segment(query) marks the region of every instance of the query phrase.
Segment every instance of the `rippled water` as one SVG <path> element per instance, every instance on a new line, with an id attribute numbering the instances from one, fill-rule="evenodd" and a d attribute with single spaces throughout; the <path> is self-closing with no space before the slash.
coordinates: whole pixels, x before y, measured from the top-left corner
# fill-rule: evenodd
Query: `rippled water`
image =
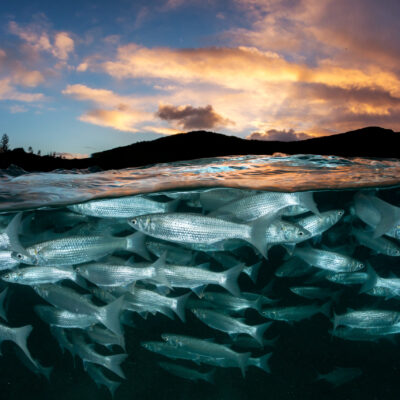
<path id="1" fill-rule="evenodd" d="M 67 204 L 98 198 L 115 197 L 141 193 L 156 192 L 176 189 L 185 190 L 202 187 L 216 187 L 220 186 L 261 190 L 293 192 L 297 191 L 396 186 L 400 183 L 400 162 L 396 160 L 375 160 L 359 158 L 347 159 L 334 156 L 302 155 L 287 156 L 278 154 L 277 156 L 247 156 L 204 159 L 145 167 L 92 173 L 85 171 L 57 171 L 53 173 L 22 173 L 18 176 L 14 176 L 13 171 L 3 171 L 0 177 L 0 210 L 22 209 Z"/>
<path id="2" fill-rule="evenodd" d="M 25 247 L 45 240 L 95 232 L 102 235 L 111 232 L 121 237 L 133 234 L 133 228 L 124 221 L 96 218 L 71 213 L 65 206 L 98 198 L 113 198 L 144 193 L 161 194 L 160 202 L 173 202 L 176 197 L 181 197 L 178 212 L 194 212 L 201 215 L 210 211 L 202 208 L 198 197 L 190 195 L 197 191 L 217 187 L 228 187 L 258 191 L 294 192 L 311 191 L 320 212 L 336 209 L 344 210 L 343 218 L 317 240 L 300 244 L 300 248 L 311 245 L 317 248 L 341 252 L 375 268 L 381 277 L 399 276 L 399 257 L 390 257 L 358 244 L 352 233 L 353 228 L 369 228 L 354 216 L 354 198 L 360 191 L 370 196 L 376 196 L 393 205 L 400 206 L 400 162 L 396 160 L 347 159 L 331 156 L 293 155 L 226 157 L 206 159 L 105 172 L 73 171 L 55 171 L 51 173 L 27 173 L 13 167 L 0 172 L 0 201 L 1 223 L 3 231 L 16 211 L 24 210 L 20 238 Z M 187 307 L 185 322 L 157 314 L 144 319 L 135 314 L 134 327 L 125 327 L 128 358 L 121 364 L 127 378 L 123 381 L 111 373 L 106 372 L 107 378 L 123 382 L 115 395 L 116 400 L 146 399 L 219 400 L 266 399 L 270 400 L 325 399 L 397 399 L 400 395 L 398 376 L 400 369 L 398 338 L 373 342 L 342 340 L 331 336 L 332 319 L 321 314 L 295 323 L 274 322 L 264 339 L 275 341 L 272 347 L 250 349 L 234 344 L 235 351 L 251 351 L 255 358 L 272 351 L 270 375 L 257 368 L 249 368 L 244 380 L 238 368 L 217 368 L 215 385 L 196 383 L 173 376 L 158 367 L 157 363 L 165 358 L 144 349 L 141 345 L 142 341 L 160 340 L 163 333 L 176 333 L 228 343 L 231 339 L 224 333 L 211 329 L 196 318 Z M 62 354 L 47 325 L 37 317 L 32 306 L 46 303 L 28 286 L 6 283 L 0 280 L 0 288 L 8 287 L 7 302 L 8 326 L 15 327 L 30 324 L 34 327 L 27 344 L 32 355 L 44 365 L 55 367 L 49 381 L 30 372 L 20 362 L 9 343 L 3 345 L 3 356 L 0 360 L 0 400 L 31 399 L 50 400 L 111 399 L 105 388 L 98 389 L 83 368 L 78 356 L 74 360 L 68 352 Z M 248 244 L 226 254 L 249 266 L 261 260 L 262 266 L 256 283 L 241 273 L 239 284 L 241 292 L 266 293 L 279 301 L 279 306 L 293 306 L 314 304 L 315 300 L 301 298 L 290 291 L 293 286 L 315 285 L 335 293 L 339 300 L 329 298 L 320 302 L 333 301 L 331 310 L 342 315 L 348 308 L 362 309 L 371 308 L 400 310 L 398 298 L 379 298 L 359 293 L 359 286 L 345 287 L 317 278 L 317 269 L 305 277 L 278 278 L 276 272 L 290 255 L 280 246 L 273 246 L 265 260 Z M 330 372 L 335 367 L 361 368 L 363 376 L 335 389 L 327 383 L 316 380 L 317 374 Z M 219 272 L 229 267 L 205 249 L 195 252 L 196 264 L 211 262 L 211 269 Z M 266 322 L 254 309 L 244 314 L 247 324 L 254 325 Z M 131 254 L 123 251 L 116 254 L 125 263 L 131 262 Z M 285 216 L 289 222 L 297 222 L 301 216 Z M 178 288 L 169 296 L 174 297 L 186 292 Z M 198 368 L 203 372 L 210 371 L 211 367 L 204 365 Z M 390 236 L 389 241 L 395 246 L 399 241 Z M 114 347 L 113 352 L 120 353 L 122 349 Z M 192 293 L 191 300 L 199 300 Z M 152 253 L 152 262 L 158 258 Z M 85 291 L 71 284 L 76 290 Z M 144 261 L 138 255 L 135 260 Z M 22 269 L 28 265 L 18 265 Z"/>

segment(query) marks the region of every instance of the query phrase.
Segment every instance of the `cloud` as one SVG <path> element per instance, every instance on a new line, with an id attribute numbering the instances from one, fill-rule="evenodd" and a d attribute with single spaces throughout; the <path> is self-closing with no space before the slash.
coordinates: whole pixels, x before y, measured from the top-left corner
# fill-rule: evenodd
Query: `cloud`
<path id="1" fill-rule="evenodd" d="M 216 113 L 211 105 L 208 105 L 204 107 L 193 107 L 189 105 L 181 106 L 177 106 L 167 105 L 160 105 L 158 110 L 155 116 L 167 121 L 174 121 L 184 129 L 211 129 L 217 127 L 228 125 L 233 123 L 233 122 Z"/>
<path id="2" fill-rule="evenodd" d="M 29 109 L 24 106 L 18 105 L 13 105 L 9 107 L 9 109 L 12 114 L 19 113 L 27 112 L 28 110 Z"/>
<path id="3" fill-rule="evenodd" d="M 31 52 L 35 53 L 39 53 L 43 52 L 52 54 L 56 58 L 63 61 L 66 61 L 74 50 L 74 41 L 70 33 L 61 31 L 58 32 L 51 30 L 46 18 L 42 15 L 33 22 L 24 26 L 19 25 L 14 21 L 10 21 L 8 25 L 8 31 L 22 40 Z"/>
<path id="4" fill-rule="evenodd" d="M 254 132 L 247 136 L 246 139 L 255 140 L 277 141 L 281 141 L 285 142 L 303 140 L 310 138 L 314 136 L 304 133 L 296 133 L 293 129 L 285 130 L 280 130 L 272 129 L 265 132 Z"/>
<path id="5" fill-rule="evenodd" d="M 12 100 L 24 102 L 34 102 L 44 100 L 45 96 L 41 93 L 28 93 L 20 92 L 19 90 L 12 86 L 10 79 L 6 78 L 0 80 L 0 100 Z"/>

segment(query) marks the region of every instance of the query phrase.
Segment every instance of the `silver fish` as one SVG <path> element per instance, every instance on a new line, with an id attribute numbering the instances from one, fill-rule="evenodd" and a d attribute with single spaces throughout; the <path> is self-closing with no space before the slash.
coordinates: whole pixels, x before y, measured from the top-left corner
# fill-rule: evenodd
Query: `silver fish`
<path id="1" fill-rule="evenodd" d="M 77 236 L 51 240 L 51 241 L 39 243 L 26 249 L 27 254 L 15 252 L 12 255 L 16 260 L 27 264 L 44 266 L 53 265 L 57 265 L 61 266 L 79 264 L 98 259 L 112 253 L 117 250 L 125 250 L 142 254 L 147 257 L 147 251 L 144 246 L 144 236 L 133 234 L 126 237 L 86 236 Z"/>
<path id="2" fill-rule="evenodd" d="M 67 206 L 69 209 L 75 212 L 86 215 L 91 216 L 105 218 L 131 218 L 136 216 L 154 213 L 167 212 L 175 211 L 178 201 L 173 201 L 166 203 L 156 201 L 140 195 L 129 196 L 118 198 L 94 200 L 84 203 Z"/>
<path id="3" fill-rule="evenodd" d="M 76 272 L 84 278 L 98 286 L 107 287 L 113 287 L 126 286 L 138 280 L 152 280 L 169 287 L 170 285 L 168 280 L 165 274 L 156 261 L 155 263 L 137 263 L 136 266 L 122 265 L 99 263 L 92 263 L 81 265 L 76 268 Z"/>
<path id="4" fill-rule="evenodd" d="M 302 297 L 310 299 L 320 299 L 331 298 L 337 300 L 337 296 L 341 293 L 340 292 L 334 291 L 328 288 L 323 288 L 311 286 L 302 286 L 298 287 L 291 287 L 290 290 L 294 293 Z"/>
<path id="5" fill-rule="evenodd" d="M 382 237 L 374 238 L 373 233 L 358 229 L 352 228 L 351 232 L 355 237 L 360 244 L 378 253 L 390 256 L 400 256 L 400 247 L 391 241 Z"/>
<path id="6" fill-rule="evenodd" d="M 331 304 L 332 303 L 328 302 L 321 306 L 317 304 L 303 305 L 297 306 L 283 307 L 279 307 L 263 309 L 261 313 L 264 317 L 275 320 L 289 322 L 294 322 L 310 318 L 315 315 L 319 313 L 329 316 L 330 312 Z"/>
<path id="7" fill-rule="evenodd" d="M 94 317 L 109 329 L 118 334 L 122 334 L 119 318 L 124 302 L 124 298 L 119 298 L 112 303 L 100 308 L 94 304 L 84 296 L 69 288 L 60 286 L 53 284 L 44 284 L 46 285 L 35 286 L 33 287 L 37 294 L 54 306 L 78 314 L 86 314 Z"/>
<path id="8" fill-rule="evenodd" d="M 331 282 L 332 282 L 344 285 L 352 285 L 363 284 L 367 281 L 369 277 L 368 273 L 364 272 L 343 272 L 339 273 L 328 273 L 323 277 Z"/>
<path id="9" fill-rule="evenodd" d="M 375 229 L 374 232 L 373 237 L 378 237 L 384 234 L 395 238 L 400 239 L 400 208 L 392 205 L 374 196 L 358 193 L 354 198 L 354 206 L 355 214 L 365 223 Z"/>
<path id="10" fill-rule="evenodd" d="M 262 345 L 264 332 L 270 327 L 271 323 L 269 322 L 258 325 L 252 326 L 246 324 L 237 319 L 233 318 L 229 316 L 215 311 L 204 309 L 197 308 L 191 310 L 201 321 L 212 328 L 228 333 L 229 335 L 244 334 L 250 335 Z"/>
<path id="11" fill-rule="evenodd" d="M 127 358 L 128 354 L 121 354 L 105 356 L 98 353 L 93 349 L 93 346 L 86 343 L 82 335 L 74 331 L 71 336 L 72 342 L 75 347 L 76 354 L 84 361 L 100 365 L 109 370 L 113 372 L 121 378 L 125 379 L 125 375 L 120 366 L 121 363 Z"/>
<path id="12" fill-rule="evenodd" d="M 279 266 L 275 272 L 275 276 L 280 277 L 298 277 L 302 276 L 307 275 L 313 272 L 315 270 L 311 266 L 300 258 L 296 257 L 292 257 L 286 261 L 280 266 Z"/>
<path id="13" fill-rule="evenodd" d="M 251 221 L 267 215 L 276 216 L 282 213 L 281 211 L 287 211 L 292 215 L 290 207 L 296 207 L 294 212 L 298 212 L 298 208 L 295 206 L 301 206 L 302 209 L 309 210 L 319 215 L 319 213 L 314 201 L 312 192 L 290 193 L 268 192 L 263 192 L 258 194 L 247 196 L 243 198 L 224 205 L 213 212 L 209 215 L 219 217 L 226 215 L 232 215 L 237 221 Z"/>
<path id="14" fill-rule="evenodd" d="M 311 233 L 311 237 L 315 237 L 321 234 L 330 228 L 334 225 L 341 219 L 344 214 L 344 210 L 332 210 L 330 211 L 324 212 L 317 215 L 313 215 L 297 220 L 296 223 Z"/>
<path id="15" fill-rule="evenodd" d="M 244 377 L 245 375 L 245 370 L 250 354 L 251 353 L 238 353 L 223 345 L 204 340 L 182 335 L 162 334 L 162 338 L 167 342 L 175 346 L 179 349 L 201 356 L 226 360 L 234 362 L 236 366 L 240 368 Z"/>
<path id="16" fill-rule="evenodd" d="M 194 381 L 203 381 L 211 383 L 214 383 L 214 379 L 215 369 L 213 369 L 205 373 L 199 371 L 191 368 L 186 367 L 176 364 L 165 362 L 158 362 L 159 366 L 164 369 L 168 372 L 176 376 L 186 379 Z"/>
<path id="17" fill-rule="evenodd" d="M 90 327 L 98 322 L 98 318 L 92 315 L 84 314 L 80 314 L 57 308 L 50 306 L 41 305 L 37 305 L 33 307 L 35 311 L 42 320 L 49 325 L 57 326 L 63 328 L 77 328 L 84 329 Z"/>
<path id="18" fill-rule="evenodd" d="M 121 385 L 121 382 L 115 381 L 112 380 L 106 377 L 98 366 L 89 362 L 84 362 L 84 367 L 86 371 L 99 388 L 102 384 L 103 385 L 109 390 L 112 397 L 113 398 L 114 398 L 116 389 Z"/>
<path id="19" fill-rule="evenodd" d="M 378 328 L 388 326 L 392 326 L 400 323 L 400 312 L 393 311 L 379 310 L 352 310 L 340 315 L 334 314 L 333 322 L 334 326 L 334 330 L 339 326 L 343 325 L 354 328 Z"/>
<path id="20" fill-rule="evenodd" d="M 293 255 L 299 257 L 312 266 L 322 269 L 335 272 L 350 272 L 357 271 L 364 268 L 364 264 L 363 263 L 348 256 L 337 253 L 313 248 L 309 247 L 299 248 L 297 247 L 294 251 Z"/>
<path id="21" fill-rule="evenodd" d="M 30 286 L 43 284 L 48 283 L 55 283 L 59 281 L 66 280 L 70 280 L 75 282 L 79 282 L 79 278 L 76 273 L 72 267 L 55 267 L 49 266 L 41 267 L 28 267 L 5 273 L 1 277 L 2 280 L 7 282 L 25 285 L 30 285 Z"/>
<path id="22" fill-rule="evenodd" d="M 283 242 L 299 242 L 307 239 L 311 234 L 302 228 L 290 223 L 278 220 L 272 220 L 268 217 L 263 217 L 248 224 L 239 224 L 207 216 L 191 213 L 167 213 L 165 214 L 153 214 L 137 217 L 129 221 L 130 225 L 136 229 L 153 237 L 179 243 L 211 244 L 228 239 L 242 239 L 254 245 L 265 257 L 267 252 L 267 246 Z"/>

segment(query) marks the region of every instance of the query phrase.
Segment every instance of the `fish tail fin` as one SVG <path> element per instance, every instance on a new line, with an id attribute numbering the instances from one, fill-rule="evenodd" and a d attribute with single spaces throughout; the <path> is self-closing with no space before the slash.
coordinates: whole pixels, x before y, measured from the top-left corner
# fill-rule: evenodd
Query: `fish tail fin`
<path id="1" fill-rule="evenodd" d="M 319 312 L 323 314 L 329 318 L 331 313 L 331 309 L 332 303 L 333 302 L 329 301 L 327 302 L 321 306 Z"/>
<path id="2" fill-rule="evenodd" d="M 122 328 L 120 320 L 120 315 L 123 309 L 124 305 L 124 297 L 123 295 L 109 304 L 101 308 L 102 311 L 101 316 L 101 321 L 104 325 L 106 327 L 110 330 L 118 335 L 122 335 Z"/>
<path id="3" fill-rule="evenodd" d="M 186 303 L 188 299 L 191 294 L 191 292 L 189 292 L 179 297 L 175 298 L 176 301 L 174 306 L 173 310 L 176 314 L 181 320 L 183 322 L 185 322 L 185 315 Z"/>
<path id="4" fill-rule="evenodd" d="M 6 233 L 9 239 L 10 245 L 11 250 L 20 253 L 27 255 L 28 255 L 27 251 L 26 250 L 21 244 L 19 238 L 19 232 L 21 224 L 22 215 L 22 211 L 21 213 L 16 214 L 10 222 L 6 229 L 5 233 Z"/>
<path id="5" fill-rule="evenodd" d="M 251 355 L 250 351 L 246 353 L 244 353 L 238 354 L 238 365 L 241 370 L 241 371 L 243 378 L 245 377 L 245 373 L 248 365 L 248 361 Z"/>
<path id="6" fill-rule="evenodd" d="M 253 365 L 263 370 L 267 373 L 271 373 L 270 367 L 269 364 L 269 360 L 273 353 L 271 352 L 269 353 L 268 353 L 255 359 L 256 361 L 257 362 Z"/>
<path id="7" fill-rule="evenodd" d="M 266 259 L 268 255 L 268 246 L 266 232 L 268 227 L 271 223 L 276 217 L 276 215 L 270 216 L 272 215 L 267 215 L 259 218 L 251 222 L 246 226 L 250 226 L 250 237 L 248 240 Z"/>
<path id="8" fill-rule="evenodd" d="M 254 264 L 250 266 L 244 268 L 243 271 L 245 273 L 249 276 L 253 283 L 256 284 L 260 269 L 261 265 L 262 265 L 262 261 L 259 262 Z"/>
<path id="9" fill-rule="evenodd" d="M 139 255 L 147 260 L 151 260 L 150 255 L 145 245 L 145 238 L 146 236 L 141 232 L 136 232 L 126 237 L 126 250 L 135 253 Z"/>
<path id="10" fill-rule="evenodd" d="M 332 319 L 333 325 L 332 336 L 334 336 L 334 334 L 337 328 L 340 324 L 339 318 L 334 309 L 333 311 L 333 321 Z"/>
<path id="11" fill-rule="evenodd" d="M 166 265 L 167 250 L 151 265 L 154 269 L 155 273 L 154 279 L 159 283 L 162 285 L 166 286 L 167 288 L 171 289 L 171 285 L 167 278 L 166 274 L 164 273 L 163 269 Z"/>
<path id="12" fill-rule="evenodd" d="M 362 286 L 359 293 L 363 293 L 367 292 L 373 288 L 376 284 L 377 282 L 378 276 L 370 264 L 368 262 L 367 267 L 367 271 L 368 277 L 366 281 Z"/>
<path id="13" fill-rule="evenodd" d="M 0 294 L 0 317 L 2 318 L 6 321 L 8 321 L 5 308 L 5 300 L 7 295 L 8 289 L 8 287 L 6 287 Z"/>
<path id="14" fill-rule="evenodd" d="M 115 395 L 115 391 L 118 389 L 121 384 L 121 382 L 111 380 L 107 379 L 102 382 L 107 389 L 108 389 L 110 393 L 112 398 L 114 399 Z"/>
<path id="15" fill-rule="evenodd" d="M 126 379 L 125 375 L 120 365 L 128 356 L 127 354 L 118 354 L 116 355 L 112 355 L 105 357 L 106 363 L 106 367 L 117 375 L 123 379 Z"/>
<path id="16" fill-rule="evenodd" d="M 244 264 L 240 264 L 238 265 L 233 267 L 226 271 L 220 273 L 223 275 L 223 279 L 221 285 L 233 295 L 235 296 L 239 296 L 240 295 L 240 291 L 237 280 L 244 267 Z"/>
<path id="17" fill-rule="evenodd" d="M 40 371 L 43 376 L 45 376 L 45 377 L 50 383 L 50 376 L 54 368 L 55 367 L 42 367 Z"/>
<path id="18" fill-rule="evenodd" d="M 263 336 L 265 332 L 270 326 L 273 323 L 271 322 L 267 322 L 262 324 L 254 326 L 251 333 L 251 336 L 260 343 L 261 347 L 263 344 Z"/>
<path id="19" fill-rule="evenodd" d="M 301 202 L 302 207 L 303 206 L 315 214 L 320 215 L 320 213 L 313 198 L 313 192 L 302 192 L 298 194 Z"/>
<path id="20" fill-rule="evenodd" d="M 205 381 L 206 381 L 212 384 L 215 384 L 215 376 L 216 368 L 213 368 L 213 369 L 206 373 L 204 376 Z"/>
<path id="21" fill-rule="evenodd" d="M 15 342 L 20 348 L 31 362 L 37 367 L 37 363 L 33 358 L 31 355 L 27 346 L 27 341 L 28 337 L 32 331 L 33 328 L 32 325 L 27 325 L 22 327 L 16 328 L 14 328 L 15 336 L 14 342 L 15 340 Z"/>

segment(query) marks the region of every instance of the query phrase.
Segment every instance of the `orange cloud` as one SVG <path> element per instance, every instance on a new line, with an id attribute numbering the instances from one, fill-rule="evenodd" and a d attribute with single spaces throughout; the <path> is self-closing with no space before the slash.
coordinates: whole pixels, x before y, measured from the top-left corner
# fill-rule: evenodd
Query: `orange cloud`
<path id="1" fill-rule="evenodd" d="M 44 100 L 44 95 L 41 93 L 25 93 L 21 92 L 14 87 L 13 86 L 10 79 L 7 78 L 0 80 L 0 100 L 12 100 L 24 102 L 34 102 Z"/>

